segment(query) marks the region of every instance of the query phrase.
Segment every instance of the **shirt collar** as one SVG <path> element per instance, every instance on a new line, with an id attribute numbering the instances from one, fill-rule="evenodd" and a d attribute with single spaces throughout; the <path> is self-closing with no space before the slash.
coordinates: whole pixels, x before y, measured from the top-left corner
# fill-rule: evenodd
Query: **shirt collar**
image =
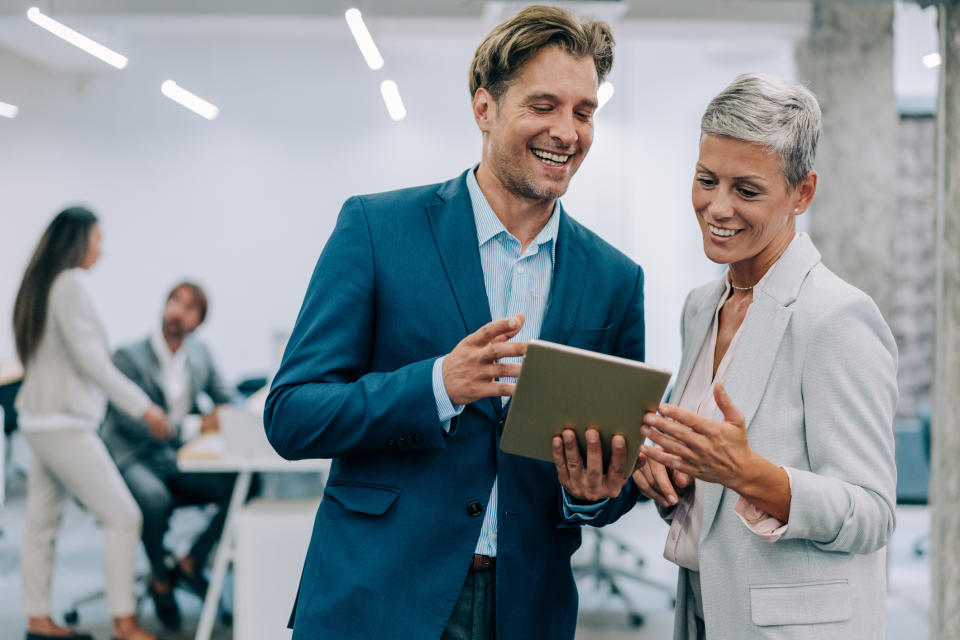
<path id="1" fill-rule="evenodd" d="M 468 172 L 466 180 L 471 202 L 477 230 L 478 245 L 482 246 L 495 237 L 502 233 L 510 234 L 491 208 L 478 183 L 475 173 L 478 164 Z M 555 248 L 559 225 L 561 206 L 557 199 L 552 213 L 547 223 L 534 240 L 535 245 L 542 245 L 548 242 L 552 242 L 552 255 L 555 255 Z"/>
<path id="2" fill-rule="evenodd" d="M 161 330 L 157 330 L 150 336 L 150 344 L 158 359 L 162 369 L 165 370 L 174 364 L 181 365 L 185 360 L 185 344 L 181 345 L 177 352 L 172 352 L 166 342 Z"/>

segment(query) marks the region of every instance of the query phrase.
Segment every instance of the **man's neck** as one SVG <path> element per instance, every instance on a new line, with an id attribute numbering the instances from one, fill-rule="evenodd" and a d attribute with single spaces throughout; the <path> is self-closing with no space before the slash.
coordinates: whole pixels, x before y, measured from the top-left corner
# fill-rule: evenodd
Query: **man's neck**
<path id="1" fill-rule="evenodd" d="M 554 211 L 556 200 L 549 200 L 522 198 L 508 191 L 494 174 L 482 162 L 476 171 L 477 183 L 494 213 L 509 233 L 519 240 L 523 249 L 529 246 L 546 225 Z"/>
<path id="2" fill-rule="evenodd" d="M 164 332 L 163 334 L 163 338 L 171 353 L 176 353 L 182 345 L 185 339 L 181 338 L 178 338 L 171 336 Z"/>

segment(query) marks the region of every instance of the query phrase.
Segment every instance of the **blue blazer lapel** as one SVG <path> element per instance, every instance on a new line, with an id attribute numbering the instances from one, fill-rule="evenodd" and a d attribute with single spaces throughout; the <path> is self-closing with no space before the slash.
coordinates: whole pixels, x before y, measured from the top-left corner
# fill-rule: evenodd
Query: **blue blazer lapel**
<path id="1" fill-rule="evenodd" d="M 567 343 L 574 328 L 575 321 L 583 296 L 585 280 L 582 276 L 588 265 L 587 257 L 573 222 L 561 207 L 555 255 L 556 261 L 548 308 L 540 332 L 540 339 L 558 343 Z"/>
<path id="2" fill-rule="evenodd" d="M 490 308 L 486 293 L 477 237 L 477 233 L 470 196 L 466 184 L 466 172 L 459 177 L 445 183 L 438 189 L 437 194 L 441 201 L 427 206 L 427 214 L 435 243 L 444 266 L 445 274 L 452 290 L 467 334 L 472 333 L 491 321 Z M 500 402 L 498 398 L 490 398 L 488 402 L 477 402 L 478 407 L 492 410 L 491 416 L 500 414 Z"/>

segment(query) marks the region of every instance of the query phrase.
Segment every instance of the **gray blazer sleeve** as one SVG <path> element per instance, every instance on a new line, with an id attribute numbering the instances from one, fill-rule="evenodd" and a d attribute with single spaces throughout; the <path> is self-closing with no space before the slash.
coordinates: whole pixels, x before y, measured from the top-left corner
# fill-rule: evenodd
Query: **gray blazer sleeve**
<path id="1" fill-rule="evenodd" d="M 897 352 L 894 340 L 878 309 L 866 295 L 858 292 L 825 310 L 812 324 L 806 354 L 803 361 L 801 387 L 807 450 L 811 470 L 790 469 L 792 494 L 789 523 L 783 539 L 807 539 L 823 550 L 867 554 L 886 546 L 894 527 L 896 477 L 892 424 L 898 397 L 896 378 Z"/>
<path id="2" fill-rule="evenodd" d="M 151 404 L 147 395 L 116 368 L 111 359 L 103 329 L 84 285 L 75 273 L 66 273 L 55 281 L 49 296 L 49 311 L 62 335 L 68 356 L 77 370 L 94 382 L 114 405 L 131 416 L 141 416 Z"/>

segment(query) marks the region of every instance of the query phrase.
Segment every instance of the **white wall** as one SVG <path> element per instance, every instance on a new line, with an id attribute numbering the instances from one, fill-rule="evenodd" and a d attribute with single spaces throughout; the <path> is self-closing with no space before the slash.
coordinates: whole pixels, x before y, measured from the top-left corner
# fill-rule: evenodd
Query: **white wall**
<path id="1" fill-rule="evenodd" d="M 275 336 L 291 330 L 308 278 L 344 200 L 348 195 L 439 181 L 454 176 L 478 159 L 479 137 L 469 111 L 466 71 L 476 44 L 491 25 L 479 21 L 368 21 L 388 64 L 379 73 L 367 70 L 342 21 L 311 22 L 296 29 L 257 30 L 235 24 L 215 29 L 172 23 L 126 34 L 128 70 L 108 70 L 86 78 L 48 71 L 0 49 L 0 99 L 20 105 L 20 117 L 0 124 L 0 363 L 14 357 L 9 315 L 22 270 L 45 224 L 65 205 L 84 202 L 100 214 L 105 232 L 105 255 L 93 272 L 94 293 L 113 345 L 136 339 L 157 325 L 166 289 L 180 277 L 196 278 L 206 285 L 212 297 L 211 316 L 202 331 L 230 378 L 273 368 Z M 687 290 L 719 273 L 703 256 L 688 198 L 700 115 L 709 98 L 740 72 L 758 70 L 793 76 L 792 47 L 788 31 L 761 26 L 615 23 L 618 43 L 613 76 L 617 94 L 598 116 L 596 142 L 564 202 L 569 212 L 645 266 L 649 361 L 675 370 L 679 361 L 678 313 Z M 169 77 L 220 105 L 221 118 L 209 123 L 159 95 L 160 82 Z M 379 95 L 379 81 L 388 77 L 398 82 L 409 116 L 395 124 L 387 116 Z"/>

